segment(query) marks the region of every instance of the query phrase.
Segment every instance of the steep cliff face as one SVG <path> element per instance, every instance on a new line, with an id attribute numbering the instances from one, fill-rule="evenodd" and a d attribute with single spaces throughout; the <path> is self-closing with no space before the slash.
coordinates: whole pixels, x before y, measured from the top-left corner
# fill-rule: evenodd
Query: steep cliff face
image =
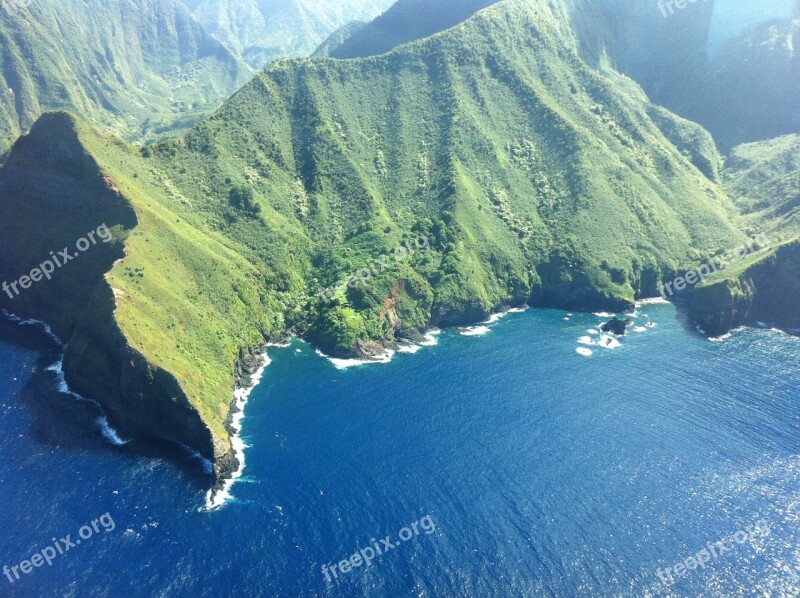
<path id="1" fill-rule="evenodd" d="M 690 303 L 691 314 L 711 334 L 722 334 L 737 326 L 763 322 L 789 330 L 800 329 L 800 135 L 790 135 L 766 141 L 738 146 L 733 149 L 722 174 L 723 184 L 743 213 L 745 225 L 752 231 L 758 231 L 770 240 L 775 249 L 755 263 L 746 263 L 730 272 L 725 272 L 696 289 Z"/>
<path id="2" fill-rule="evenodd" d="M 120 196 L 78 139 L 75 121 L 64 115 L 47 115 L 38 121 L 31 134 L 19 139 L 0 174 L 0 217 L 3 233 L 0 237 L 0 275 L 11 287 L 11 292 L 4 292 L 0 298 L 4 308 L 21 316 L 45 319 L 63 340 L 68 340 L 83 317 L 91 294 L 115 261 L 123 256 L 124 237 L 136 224 L 136 217 L 130 205 Z M 44 261 L 54 265 L 50 276 L 36 276 L 42 280 L 28 282 L 32 269 L 50 270 Z M 114 234 L 110 241 L 105 242 L 96 230 L 103 225 Z M 79 239 L 86 239 L 90 245 L 82 251 L 76 246 Z M 88 241 L 87 234 L 94 234 L 94 242 Z"/>
<path id="3" fill-rule="evenodd" d="M 67 383 L 74 392 L 93 399 L 102 405 L 110 421 L 124 433 L 142 438 L 153 438 L 181 443 L 191 448 L 214 463 L 216 476 L 223 477 L 236 469 L 237 462 L 230 444 L 225 438 L 215 438 L 187 397 L 174 375 L 153 364 L 129 344 L 114 318 L 116 303 L 113 289 L 105 280 L 98 283 L 74 332 L 67 343 L 63 367 Z"/>
<path id="4" fill-rule="evenodd" d="M 116 293 L 106 276 L 124 256 L 126 239 L 138 225 L 134 208 L 90 155 L 80 137 L 76 120 L 62 113 L 42 116 L 29 134 L 17 141 L 0 176 L 0 279 L 6 282 L 0 301 L 2 308 L 23 317 L 46 321 L 65 344 L 64 375 L 72 390 L 101 404 L 115 427 L 124 434 L 182 442 L 214 462 L 221 477 L 237 467 L 227 435 L 214 437 L 173 374 L 156 365 L 131 346 L 115 319 Z"/>
<path id="5" fill-rule="evenodd" d="M 711 284 L 699 286 L 692 294 L 690 302 L 690 316 L 700 324 L 707 333 L 713 336 L 719 336 L 741 325 L 750 325 L 761 322 L 776 326 L 786 330 L 800 330 L 800 240 L 780 247 L 739 274 Z"/>

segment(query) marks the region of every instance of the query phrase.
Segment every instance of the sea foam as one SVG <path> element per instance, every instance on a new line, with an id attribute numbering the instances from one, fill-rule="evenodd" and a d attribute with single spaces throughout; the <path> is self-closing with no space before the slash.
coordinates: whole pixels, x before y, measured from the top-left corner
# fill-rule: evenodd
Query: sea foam
<path id="1" fill-rule="evenodd" d="M 232 499 L 231 489 L 236 481 L 241 478 L 245 468 L 245 450 L 247 446 L 242 438 L 243 421 L 245 414 L 245 408 L 252 392 L 260 383 L 264 373 L 271 361 L 266 351 L 262 356 L 262 365 L 251 377 L 251 386 L 239 388 L 234 391 L 235 405 L 230 426 L 234 433 L 231 439 L 231 443 L 239 465 L 238 469 L 228 478 L 218 490 L 209 490 L 206 497 L 206 505 L 205 509 L 211 511 L 219 508 Z"/>

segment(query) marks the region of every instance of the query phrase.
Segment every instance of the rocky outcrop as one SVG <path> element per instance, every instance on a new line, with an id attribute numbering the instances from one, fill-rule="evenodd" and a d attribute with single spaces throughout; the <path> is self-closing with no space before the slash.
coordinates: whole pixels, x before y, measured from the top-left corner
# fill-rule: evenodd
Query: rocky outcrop
<path id="1" fill-rule="evenodd" d="M 689 305 L 689 314 L 710 336 L 719 336 L 739 326 L 763 322 L 787 330 L 800 329 L 800 241 L 795 241 L 779 247 L 738 275 L 718 282 L 697 287 L 692 294 Z"/>
<path id="2" fill-rule="evenodd" d="M 609 332 L 618 336 L 625 336 L 627 327 L 633 322 L 629 319 L 621 320 L 615 316 L 613 319 L 605 323 L 601 326 L 601 330 L 607 333 Z"/>

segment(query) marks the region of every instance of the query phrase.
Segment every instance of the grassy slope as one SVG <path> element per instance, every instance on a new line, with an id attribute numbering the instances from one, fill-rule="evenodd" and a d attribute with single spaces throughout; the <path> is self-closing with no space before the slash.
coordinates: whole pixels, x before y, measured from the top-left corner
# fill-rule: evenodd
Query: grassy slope
<path id="1" fill-rule="evenodd" d="M 800 135 L 792 134 L 768 141 L 737 146 L 732 152 L 724 172 L 725 185 L 753 227 L 763 227 L 765 231 L 781 240 L 787 240 L 800 236 Z"/>
<path id="2" fill-rule="evenodd" d="M 92 122 L 129 138 L 146 139 L 177 126 L 187 127 L 215 108 L 250 77 L 250 70 L 199 26 L 185 7 L 171 0 L 122 1 L 34 0 L 28 5 L 12 12 L 0 11 L 0 150 L 6 149 L 21 132 L 27 131 L 38 116 L 48 110 L 69 110 Z"/>
<path id="3" fill-rule="evenodd" d="M 132 148 L 117 140 L 96 134 L 82 134 L 82 139 L 105 172 L 113 173 L 114 183 L 135 209 L 139 223 L 126 242 L 127 257 L 108 274 L 107 279 L 117 293 L 116 321 L 131 344 L 154 364 L 177 375 L 182 387 L 216 435 L 226 436 L 223 425 L 228 415 L 230 393 L 234 385 L 235 364 L 243 349 L 258 345 L 268 334 L 284 329 L 280 316 L 269 317 L 274 299 L 262 295 L 263 271 L 240 254 L 237 247 L 224 237 L 181 217 L 191 210 L 172 210 L 172 203 L 181 200 L 175 196 L 162 203 L 154 198 L 163 198 L 164 185 L 170 185 L 164 174 L 131 158 Z"/>

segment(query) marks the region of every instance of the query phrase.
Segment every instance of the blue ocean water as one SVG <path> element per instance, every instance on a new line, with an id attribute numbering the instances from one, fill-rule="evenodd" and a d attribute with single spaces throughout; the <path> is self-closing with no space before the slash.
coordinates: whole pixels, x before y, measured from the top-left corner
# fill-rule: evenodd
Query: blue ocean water
<path id="1" fill-rule="evenodd" d="M 0 596 L 657 596 L 800 595 L 800 339 L 767 330 L 741 330 L 723 342 L 706 341 L 669 305 L 642 306 L 636 329 L 614 350 L 594 343 L 599 316 L 543 310 L 507 315 L 480 337 L 442 331 L 437 345 L 394 357 L 391 363 L 339 370 L 301 342 L 268 351 L 272 361 L 251 397 L 244 422 L 247 462 L 243 478 L 232 488 L 234 499 L 217 511 L 205 512 L 205 476 L 191 457 L 145 458 L 129 445 L 115 447 L 104 437 L 95 406 L 57 392 L 56 348 L 30 340 L 27 348 L 0 343 L 1 418 L 0 457 L 0 565 L 13 566 L 69 533 L 74 541 L 83 525 L 108 513 L 115 523 L 12 583 L 0 576 Z M 396 547 L 336 578 L 322 571 L 387 536 Z M 435 530 L 420 525 L 406 542 L 396 541 L 401 529 L 427 517 Z M 588 358 L 575 352 L 580 346 L 593 352 Z"/>

